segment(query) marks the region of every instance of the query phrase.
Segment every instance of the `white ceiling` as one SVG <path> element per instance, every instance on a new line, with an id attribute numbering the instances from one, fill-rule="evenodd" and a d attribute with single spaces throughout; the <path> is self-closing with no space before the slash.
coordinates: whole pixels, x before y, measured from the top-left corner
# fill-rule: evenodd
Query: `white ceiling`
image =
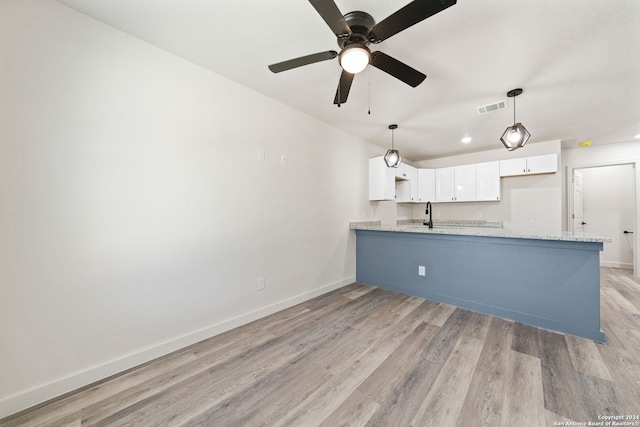
<path id="1" fill-rule="evenodd" d="M 337 127 L 383 147 L 390 146 L 391 134 L 387 125 L 397 123 L 395 134 L 396 148 L 413 161 L 502 147 L 498 137 L 513 121 L 512 98 L 507 109 L 479 116 L 475 107 L 505 99 L 508 90 L 521 87 L 525 92 L 517 98 L 517 121 L 522 122 L 532 134 L 531 143 L 560 138 L 567 149 L 586 139 L 596 144 L 632 141 L 640 131 L 640 0 L 465 0 L 376 45 L 371 50 L 380 50 L 428 75 L 426 80 L 415 89 L 373 67 L 356 76 L 347 103 L 340 108 L 332 104 L 341 70 L 336 60 L 325 61 L 273 75 L 266 65 L 325 50 L 339 50 L 332 32 L 307 0 L 56 0 L 90 16 Z M 405 0 L 334 0 L 342 13 L 357 10 L 367 11 L 378 22 L 409 2 Z M 459 140 L 468 135 L 474 139 L 467 146 Z M 370 94 L 371 112 L 367 115 Z"/>

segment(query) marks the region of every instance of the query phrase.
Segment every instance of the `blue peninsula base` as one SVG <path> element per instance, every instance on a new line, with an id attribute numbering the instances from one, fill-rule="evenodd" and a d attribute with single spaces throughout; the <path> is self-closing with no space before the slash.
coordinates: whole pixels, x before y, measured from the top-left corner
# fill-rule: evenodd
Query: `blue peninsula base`
<path id="1" fill-rule="evenodd" d="M 475 236 L 356 230 L 356 280 L 359 282 L 528 324 L 598 341 L 604 343 L 604 334 L 600 328 L 600 276 L 599 255 L 604 243 Z M 425 266 L 425 276 L 419 275 L 419 266 Z"/>

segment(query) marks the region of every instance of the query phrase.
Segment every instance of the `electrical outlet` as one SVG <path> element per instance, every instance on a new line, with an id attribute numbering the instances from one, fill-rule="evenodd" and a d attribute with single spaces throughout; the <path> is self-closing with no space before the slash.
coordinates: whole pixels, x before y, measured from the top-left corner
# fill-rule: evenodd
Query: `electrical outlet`
<path id="1" fill-rule="evenodd" d="M 265 288 L 265 278 L 263 277 L 259 277 L 257 281 L 257 290 L 264 290 Z"/>
<path id="2" fill-rule="evenodd" d="M 258 148 L 257 151 L 257 160 L 262 161 L 266 160 L 265 159 L 265 150 L 260 148 Z"/>
<path id="3" fill-rule="evenodd" d="M 482 211 L 478 211 L 480 212 L 477 212 L 477 217 L 478 219 L 482 219 L 483 215 Z"/>
<path id="4" fill-rule="evenodd" d="M 529 219 L 528 224 L 529 227 L 534 227 L 535 225 L 535 221 L 533 219 Z"/>
<path id="5" fill-rule="evenodd" d="M 418 268 L 418 275 L 421 276 L 425 276 L 426 272 L 425 270 L 425 266 L 419 265 Z"/>

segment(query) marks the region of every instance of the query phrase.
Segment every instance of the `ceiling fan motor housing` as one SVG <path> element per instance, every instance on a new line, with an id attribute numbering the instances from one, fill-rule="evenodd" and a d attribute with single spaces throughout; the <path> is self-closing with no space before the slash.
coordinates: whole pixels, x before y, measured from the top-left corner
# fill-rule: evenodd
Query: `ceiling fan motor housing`
<path id="1" fill-rule="evenodd" d="M 351 35 L 346 37 L 338 37 L 337 41 L 340 48 L 342 49 L 346 46 L 355 43 L 365 45 L 365 46 L 369 44 L 369 34 L 371 30 L 375 25 L 375 21 L 372 16 L 365 12 L 359 11 L 353 11 L 344 15 L 344 18 L 351 30 Z"/>

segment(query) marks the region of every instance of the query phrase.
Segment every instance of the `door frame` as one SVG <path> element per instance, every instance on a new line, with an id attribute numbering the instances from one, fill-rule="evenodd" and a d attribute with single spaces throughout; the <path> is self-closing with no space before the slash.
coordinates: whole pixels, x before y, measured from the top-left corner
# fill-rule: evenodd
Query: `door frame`
<path id="1" fill-rule="evenodd" d="M 633 260 L 633 273 L 636 278 L 640 278 L 640 255 L 638 252 L 638 234 L 640 231 L 640 215 L 637 214 L 640 212 L 640 198 L 638 194 L 640 179 L 640 160 L 616 161 L 582 164 L 574 164 L 566 166 L 566 176 L 567 212 L 567 230 L 572 231 L 571 224 L 574 202 L 572 185 L 573 173 L 575 169 L 585 169 L 610 166 L 617 166 L 632 165 L 634 169 L 633 195 L 634 199 L 633 204 L 634 209 L 633 216 L 634 229 L 633 240 L 634 255 Z"/>

